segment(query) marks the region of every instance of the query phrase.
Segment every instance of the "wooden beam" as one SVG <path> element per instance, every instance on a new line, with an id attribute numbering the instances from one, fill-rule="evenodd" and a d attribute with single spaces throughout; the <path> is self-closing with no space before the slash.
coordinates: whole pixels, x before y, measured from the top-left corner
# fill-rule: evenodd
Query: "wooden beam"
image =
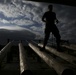
<path id="1" fill-rule="evenodd" d="M 56 59 L 46 53 L 41 51 L 40 50 L 38 46 L 36 45 L 38 44 L 32 43 L 28 43 L 29 47 L 31 47 L 33 51 L 43 59 L 49 66 L 54 68 L 54 69 L 58 74 L 59 75 L 70 75 L 68 74 L 73 75 L 73 70 L 67 66 L 63 66 L 65 65 L 55 60 Z"/>
<path id="2" fill-rule="evenodd" d="M 66 45 L 62 45 L 62 47 L 65 47 L 74 51 L 76 51 L 76 45 L 72 45 L 72 44 L 68 46 Z"/>
<path id="3" fill-rule="evenodd" d="M 0 54 L 0 64 L 2 61 L 9 51 L 12 45 L 12 42 L 9 42 L 6 46 L 1 49 Z"/>
<path id="4" fill-rule="evenodd" d="M 57 56 L 58 56 L 63 59 L 69 62 L 75 66 L 76 66 L 76 62 L 75 64 L 76 60 L 76 57 L 73 56 L 62 52 L 59 52 L 55 49 L 51 47 L 47 46 L 45 47 L 46 49 L 47 50 L 52 53 L 56 55 Z M 37 44 L 42 47 L 43 47 L 43 44 Z"/>
<path id="5" fill-rule="evenodd" d="M 27 1 L 31 1 L 34 2 L 32 1 L 36 2 L 40 2 L 49 3 L 58 4 L 71 6 L 76 6 L 76 1 L 74 0 L 23 0 L 23 2 Z"/>
<path id="6" fill-rule="evenodd" d="M 22 43 L 19 43 L 19 51 L 20 63 L 20 74 L 23 75 L 32 75 L 32 73 L 29 69 L 27 59 L 28 59 L 26 51 L 23 46 Z"/>

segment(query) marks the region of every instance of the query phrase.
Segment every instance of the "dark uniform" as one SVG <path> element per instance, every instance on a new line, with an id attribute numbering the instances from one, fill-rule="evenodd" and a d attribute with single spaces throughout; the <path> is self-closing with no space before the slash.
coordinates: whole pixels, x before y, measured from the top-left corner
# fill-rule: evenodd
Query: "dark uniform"
<path id="1" fill-rule="evenodd" d="M 53 11 L 52 13 L 52 5 L 48 7 L 49 9 L 49 11 L 45 12 L 42 18 L 42 21 L 46 23 L 45 30 L 45 35 L 43 48 L 45 49 L 45 47 L 49 38 L 50 34 L 51 31 L 52 33 L 56 38 L 57 46 L 58 51 L 60 47 L 60 37 L 61 39 L 59 32 L 59 31 L 55 24 L 55 21 L 58 22 L 57 18 L 56 20 L 56 15 Z"/>

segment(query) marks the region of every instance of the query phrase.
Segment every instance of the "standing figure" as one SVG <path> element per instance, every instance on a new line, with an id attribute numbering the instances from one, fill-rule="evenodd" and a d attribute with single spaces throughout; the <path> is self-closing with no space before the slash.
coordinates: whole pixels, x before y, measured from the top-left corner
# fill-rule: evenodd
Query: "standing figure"
<path id="1" fill-rule="evenodd" d="M 55 12 L 52 11 L 53 7 L 54 6 L 50 5 L 48 7 L 49 10 L 46 12 L 44 14 L 42 18 L 42 21 L 46 23 L 45 28 L 45 35 L 44 42 L 42 50 L 45 50 L 45 47 L 49 38 L 50 34 L 51 31 L 52 33 L 56 39 L 57 46 L 57 50 L 60 51 L 60 41 L 61 35 L 60 37 L 59 31 L 55 24 L 55 22 L 58 23 L 60 21 L 57 20 Z"/>

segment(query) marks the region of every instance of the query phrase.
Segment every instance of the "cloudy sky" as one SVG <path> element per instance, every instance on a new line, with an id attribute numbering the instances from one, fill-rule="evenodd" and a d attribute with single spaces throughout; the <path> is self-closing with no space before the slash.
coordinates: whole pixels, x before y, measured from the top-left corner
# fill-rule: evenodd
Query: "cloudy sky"
<path id="1" fill-rule="evenodd" d="M 52 3 L 46 3 L 36 2 L 21 0 L 0 0 L 0 40 L 9 39 L 7 38 L 11 39 L 9 38 L 16 39 L 29 39 L 42 38 L 44 37 L 44 33 L 45 23 L 43 23 L 41 19 L 43 15 L 44 12 L 48 10 L 47 7 L 47 6 Z M 56 4 L 51 4 L 54 6 L 53 11 L 56 12 L 56 15 L 59 21 L 59 24 L 57 24 L 58 29 L 59 27 L 60 34 L 62 39 L 69 40 L 76 43 L 76 7 L 62 5 Z M 51 34 L 50 37 L 51 39 Z"/>

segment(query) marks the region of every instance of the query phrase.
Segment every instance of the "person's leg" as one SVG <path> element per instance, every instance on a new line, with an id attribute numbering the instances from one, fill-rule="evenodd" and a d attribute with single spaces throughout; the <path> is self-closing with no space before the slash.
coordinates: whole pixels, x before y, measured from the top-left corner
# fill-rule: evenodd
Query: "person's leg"
<path id="1" fill-rule="evenodd" d="M 42 50 L 45 50 L 45 47 L 49 38 L 50 34 L 50 30 L 47 26 L 45 29 L 45 35 L 44 39 L 43 46 Z"/>
<path id="2" fill-rule="evenodd" d="M 57 50 L 60 51 L 60 41 L 61 37 L 59 33 L 59 31 L 56 27 L 55 29 L 56 30 L 51 33 L 55 36 L 57 45 Z"/>
<path id="3" fill-rule="evenodd" d="M 57 49 L 59 52 L 61 48 L 60 47 L 60 34 L 58 33 L 54 36 L 56 37 Z"/>
<path id="4" fill-rule="evenodd" d="M 43 45 L 44 50 L 45 48 L 45 47 L 49 38 L 50 34 L 51 33 L 46 33 L 48 34 L 45 34 L 44 42 Z"/>
<path id="5" fill-rule="evenodd" d="M 56 35 L 56 40 L 57 46 L 57 50 L 60 50 L 60 39 L 59 34 L 57 37 Z"/>

